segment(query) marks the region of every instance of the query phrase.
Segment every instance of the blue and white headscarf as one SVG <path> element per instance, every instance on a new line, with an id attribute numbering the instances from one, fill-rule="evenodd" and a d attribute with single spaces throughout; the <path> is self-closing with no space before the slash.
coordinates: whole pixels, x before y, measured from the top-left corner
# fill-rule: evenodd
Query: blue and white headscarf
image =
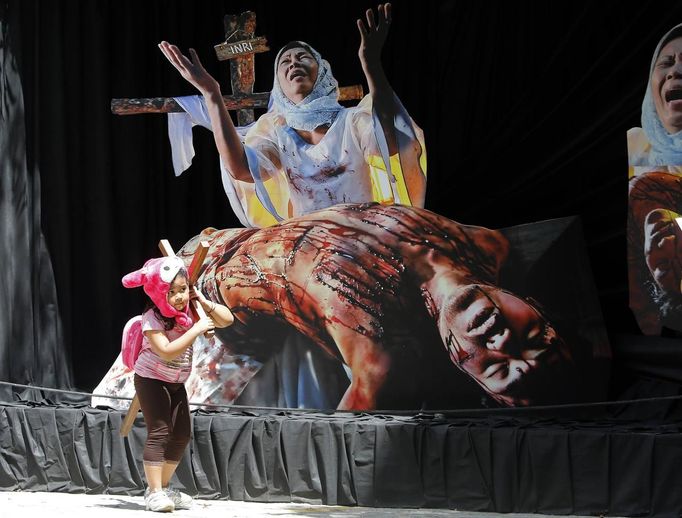
<path id="1" fill-rule="evenodd" d="M 338 83 L 332 74 L 330 65 L 317 51 L 304 42 L 296 41 L 288 44 L 279 51 L 275 60 L 275 70 L 273 86 L 270 101 L 271 110 L 284 116 L 288 126 L 298 130 L 311 131 L 322 125 L 331 125 L 339 111 L 344 108 L 338 103 Z M 316 81 L 310 94 L 298 104 L 294 103 L 284 95 L 278 80 L 277 70 L 282 51 L 301 46 L 312 54 L 318 65 L 318 73 Z"/>
<path id="2" fill-rule="evenodd" d="M 650 69 L 649 80 L 642 106 L 642 127 L 652 147 L 649 158 L 649 165 L 677 165 L 682 164 L 682 131 L 672 134 L 668 133 L 659 118 L 654 102 L 651 81 L 656 62 L 663 47 L 672 40 L 682 36 L 682 23 L 671 29 L 660 41 L 654 53 Z"/>

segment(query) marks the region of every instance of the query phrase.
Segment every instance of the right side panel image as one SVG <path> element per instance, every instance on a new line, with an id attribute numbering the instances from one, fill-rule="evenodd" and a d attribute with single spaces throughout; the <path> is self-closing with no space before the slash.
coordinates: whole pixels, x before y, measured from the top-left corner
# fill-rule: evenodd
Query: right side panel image
<path id="1" fill-rule="evenodd" d="M 666 328 L 682 332 L 682 266 L 680 262 L 682 255 L 682 123 L 682 25 L 678 25 L 663 35 L 653 54 L 642 107 L 641 126 L 629 129 L 627 137 L 629 166 L 628 255 L 630 306 L 643 333 L 656 336 Z"/>

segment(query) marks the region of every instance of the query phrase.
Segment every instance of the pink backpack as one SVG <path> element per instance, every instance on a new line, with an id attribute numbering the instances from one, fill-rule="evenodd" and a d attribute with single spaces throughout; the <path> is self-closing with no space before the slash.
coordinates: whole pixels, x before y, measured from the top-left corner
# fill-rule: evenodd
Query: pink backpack
<path id="1" fill-rule="evenodd" d="M 121 347 L 121 354 L 123 363 L 128 369 L 133 370 L 136 361 L 141 351 L 143 342 L 142 323 L 142 315 L 137 315 L 129 320 L 124 327 L 123 331 Z"/>

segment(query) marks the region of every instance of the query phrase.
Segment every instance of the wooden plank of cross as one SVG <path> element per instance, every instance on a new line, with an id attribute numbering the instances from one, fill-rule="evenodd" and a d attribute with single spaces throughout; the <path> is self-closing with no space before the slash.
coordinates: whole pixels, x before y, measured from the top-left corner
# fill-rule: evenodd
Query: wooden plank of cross
<path id="1" fill-rule="evenodd" d="M 209 248 L 209 243 L 206 241 L 201 241 L 194 254 L 188 270 L 188 283 L 190 287 L 194 286 L 199 274 Z M 127 413 L 121 425 L 120 432 L 120 436 L 124 437 L 128 435 L 131 430 L 140 408 L 139 397 L 135 395 L 130 405 Z M 206 317 L 206 313 L 201 305 L 197 300 L 193 300 L 190 306 L 193 318 L 196 320 Z M 168 240 L 163 239 L 159 243 L 159 248 L 164 256 L 176 256 Z M 214 331 L 210 330 L 203 335 L 207 338 L 214 336 Z"/>
<path id="2" fill-rule="evenodd" d="M 230 78 L 233 95 L 252 95 L 255 78 L 254 53 L 269 50 L 266 41 L 264 45 L 258 46 L 258 40 L 253 40 L 256 24 L 256 16 L 254 12 L 248 11 L 238 15 L 225 15 L 224 20 L 225 34 L 226 38 L 225 43 L 216 46 L 215 50 L 219 60 L 230 60 Z M 255 118 L 253 109 L 240 109 L 236 112 L 239 126 L 245 126 L 254 122 Z"/>
<path id="3" fill-rule="evenodd" d="M 154 98 L 116 98 L 111 100 L 111 110 L 114 115 L 133 115 L 151 113 L 179 113 L 185 110 L 172 98 L 156 97 Z M 228 110 L 255 109 L 267 109 L 271 92 L 260 92 L 247 95 L 223 95 L 223 102 Z M 364 93 L 361 85 L 339 87 L 339 102 L 363 99 Z"/>
<path id="4" fill-rule="evenodd" d="M 270 50 L 265 37 L 255 37 L 256 15 L 249 10 L 239 15 L 228 15 L 224 16 L 225 41 L 214 47 L 218 60 L 230 60 L 230 77 L 232 89 L 232 95 L 222 97 L 227 110 L 237 110 L 238 125 L 245 126 L 255 121 L 254 109 L 267 109 L 269 100 L 270 92 L 253 93 L 255 77 L 254 54 Z M 173 98 L 156 97 L 147 98 L 111 99 L 111 112 L 120 115 L 128 115 L 146 113 L 172 113 L 184 111 Z M 339 88 L 339 101 L 349 101 L 362 99 L 364 93 L 362 85 L 354 85 Z"/>

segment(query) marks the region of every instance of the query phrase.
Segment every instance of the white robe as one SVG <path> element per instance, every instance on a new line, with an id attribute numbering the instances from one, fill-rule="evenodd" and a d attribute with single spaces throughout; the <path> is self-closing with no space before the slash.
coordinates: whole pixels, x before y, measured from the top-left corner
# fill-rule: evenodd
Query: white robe
<path id="1" fill-rule="evenodd" d="M 385 135 L 377 116 L 373 111 L 370 97 L 366 96 L 358 106 L 342 109 L 320 142 L 315 145 L 308 144 L 291 128 L 287 126 L 282 116 L 272 112 L 265 113 L 250 127 L 237 129 L 242 137 L 248 164 L 254 183 L 234 180 L 221 162 L 221 171 L 224 189 L 235 213 L 243 225 L 249 227 L 264 227 L 287 218 L 303 215 L 340 203 L 361 203 L 375 201 L 386 204 L 396 203 L 423 207 L 426 181 L 425 177 L 426 163 L 422 131 L 411 119 L 396 97 L 397 112 L 394 118 L 394 130 L 399 150 L 395 156 L 389 157 Z M 186 113 L 169 114 L 169 133 L 176 176 L 188 168 L 194 155 L 191 130 L 196 124 L 211 129 L 207 108 L 201 96 L 175 98 Z"/>
<path id="2" fill-rule="evenodd" d="M 627 131 L 627 136 L 629 171 L 629 177 L 637 176 L 649 172 L 667 172 L 675 174 L 682 175 L 682 164 L 656 165 L 652 165 L 650 161 L 650 156 L 652 147 L 643 129 L 638 127 L 634 127 Z"/>

